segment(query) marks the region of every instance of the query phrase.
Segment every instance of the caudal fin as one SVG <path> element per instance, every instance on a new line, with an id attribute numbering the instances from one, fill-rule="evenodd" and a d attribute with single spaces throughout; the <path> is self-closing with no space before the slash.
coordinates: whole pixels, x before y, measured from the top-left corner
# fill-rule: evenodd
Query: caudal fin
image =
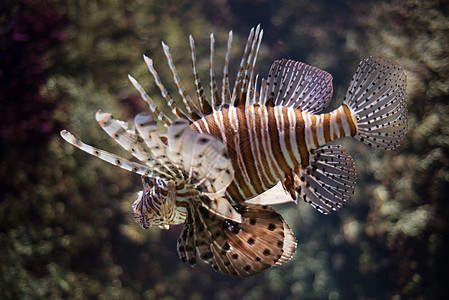
<path id="1" fill-rule="evenodd" d="M 406 77 L 402 68 L 396 63 L 382 58 L 374 57 L 370 57 L 361 61 L 356 72 L 353 77 L 345 97 L 344 103 L 349 107 L 356 117 L 356 133 L 355 138 L 372 147 L 390 150 L 397 148 L 404 139 L 408 128 L 408 124 L 406 92 Z"/>

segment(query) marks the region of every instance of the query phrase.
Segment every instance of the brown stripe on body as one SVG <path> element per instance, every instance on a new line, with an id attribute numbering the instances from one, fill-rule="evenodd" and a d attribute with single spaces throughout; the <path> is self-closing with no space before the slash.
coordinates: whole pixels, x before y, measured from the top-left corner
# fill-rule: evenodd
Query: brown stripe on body
<path id="1" fill-rule="evenodd" d="M 199 123 L 203 122 L 207 123 L 208 133 L 215 137 L 219 140 L 223 142 L 224 136 L 225 136 L 227 141 L 226 145 L 228 152 L 229 156 L 232 161 L 235 172 L 234 179 L 229 186 L 226 191 L 230 194 L 232 199 L 236 202 L 241 202 L 247 200 L 245 195 L 241 195 L 239 190 L 235 183 L 235 181 L 243 182 L 243 177 L 240 170 L 236 170 L 237 163 L 235 149 L 233 141 L 234 141 L 234 137 L 232 133 L 229 132 L 232 130 L 222 130 L 222 125 L 217 123 L 217 120 L 214 118 L 214 114 L 219 114 L 218 119 L 223 119 L 224 127 L 226 128 L 230 128 L 227 108 L 209 115 L 195 122 L 195 123 Z M 190 125 L 192 130 L 197 131 L 199 130 L 194 124 Z M 200 124 L 201 128 L 205 125 L 201 125 Z"/>
<path id="2" fill-rule="evenodd" d="M 285 174 L 289 173 L 291 169 L 284 157 L 281 149 L 280 144 L 279 131 L 278 131 L 274 109 L 273 107 L 267 107 L 268 117 L 268 121 L 269 125 L 268 128 L 268 132 L 270 136 L 272 149 L 273 149 L 273 154 L 279 165 L 281 169 Z"/>
<path id="3" fill-rule="evenodd" d="M 203 133 L 207 133 L 212 135 L 215 136 L 220 140 L 222 140 L 221 137 L 217 137 L 216 135 L 217 134 L 219 134 L 219 127 L 215 121 L 213 117 L 213 115 L 209 115 L 204 118 L 198 120 L 193 123 L 189 126 L 193 131 Z M 200 129 L 197 128 L 200 127 Z M 206 125 L 207 122 L 207 127 Z"/>
<path id="4" fill-rule="evenodd" d="M 258 175 L 258 171 L 256 165 L 256 154 L 252 151 L 250 137 L 249 132 L 250 128 L 248 128 L 246 116 L 244 107 L 239 107 L 241 108 L 237 108 L 237 115 L 239 130 L 238 134 L 240 135 L 240 149 L 245 167 L 248 175 L 250 179 L 250 183 L 242 182 L 238 182 L 240 183 L 251 184 L 258 194 L 264 192 L 260 179 Z"/>
<path id="5" fill-rule="evenodd" d="M 299 110 L 295 110 L 296 118 L 296 129 L 295 127 L 296 135 L 296 139 L 301 159 L 301 165 L 304 169 L 309 163 L 309 151 L 308 153 L 305 137 L 305 121 L 303 117 L 302 112 Z"/>
<path id="6" fill-rule="evenodd" d="M 354 136 L 357 130 L 356 125 L 354 122 L 352 112 L 346 104 L 343 105 L 331 112 L 325 115 L 329 118 L 329 124 L 324 126 L 325 131 L 333 129 L 333 133 L 331 137 L 331 141 L 332 140 L 340 138 L 347 136 Z M 327 138 L 325 142 L 328 142 Z M 348 134 L 345 133 L 348 132 Z"/>
<path id="7" fill-rule="evenodd" d="M 268 161 L 269 157 L 268 150 L 264 148 L 263 140 L 268 147 L 270 141 L 270 137 L 267 131 L 262 132 L 263 128 L 263 124 L 264 124 L 268 115 L 265 114 L 265 109 L 261 108 L 257 108 L 253 107 L 252 110 L 254 111 L 255 119 L 253 122 L 255 122 L 254 126 L 255 130 L 256 137 L 259 142 L 259 149 L 257 149 L 261 155 L 261 159 L 262 167 L 269 178 L 270 182 L 275 182 L 276 180 L 272 175 L 273 170 L 277 178 L 281 178 L 281 174 L 278 173 L 277 168 L 273 167 L 272 169 Z M 266 187 L 271 186 L 268 181 L 268 180 L 264 180 L 264 184 Z M 262 113 L 262 117 L 260 116 L 259 111 L 263 112 Z"/>
<path id="8" fill-rule="evenodd" d="M 253 145 L 254 149 L 251 151 L 253 156 L 255 171 L 259 173 L 262 181 L 264 186 L 267 188 L 272 187 L 270 183 L 275 181 L 271 173 L 270 167 L 266 159 L 266 154 L 268 150 L 264 148 L 263 144 L 263 140 L 265 137 L 262 133 L 263 120 L 259 114 L 260 110 L 259 108 L 252 107 L 248 108 L 242 108 L 242 111 L 248 111 L 249 120 L 249 124 L 251 132 L 253 139 Z M 265 191 L 261 189 L 262 193 Z"/>
<path id="9" fill-rule="evenodd" d="M 334 140 L 338 138 L 338 127 L 336 126 L 336 122 L 338 117 L 338 113 L 339 113 L 338 109 L 335 109 L 335 110 L 329 113 L 330 118 L 330 122 L 329 127 L 330 128 L 332 133 L 331 138 L 331 140 Z"/>
<path id="10" fill-rule="evenodd" d="M 273 107 L 257 108 L 253 107 L 254 113 L 249 115 L 250 119 L 250 126 L 253 126 L 253 132 L 254 146 L 256 146 L 255 140 L 257 137 L 259 149 L 252 150 L 250 141 L 249 130 L 245 113 L 248 107 L 239 107 L 237 110 L 237 116 L 239 124 L 239 132 L 235 133 L 230 122 L 228 108 L 218 112 L 223 120 L 225 130 L 224 131 L 226 138 L 226 145 L 235 170 L 235 176 L 233 181 L 227 189 L 227 193 L 231 196 L 234 201 L 239 202 L 247 200 L 255 196 L 247 184 L 237 161 L 236 145 L 234 143 L 236 134 L 239 134 L 239 144 L 242 158 L 252 185 L 251 187 L 258 193 L 264 192 L 262 184 L 266 187 L 271 187 L 270 182 L 275 182 L 285 176 L 285 174 L 290 174 L 292 170 L 282 152 L 280 145 L 279 132 Z M 290 129 L 290 122 L 288 118 L 287 110 L 281 110 L 284 118 L 285 140 L 285 145 L 289 152 L 292 162 L 296 165 L 300 164 L 304 167 L 308 165 L 309 154 L 306 147 L 304 128 L 304 120 L 300 111 L 295 111 L 296 121 L 295 136 L 299 150 L 301 161 L 300 163 L 291 151 L 298 151 L 292 148 L 290 137 L 293 133 Z M 199 127 L 203 130 L 218 138 L 219 140 L 223 140 L 223 134 L 221 128 L 211 114 L 201 120 L 197 121 Z M 268 153 L 268 149 L 265 149 L 264 144 L 271 146 L 272 152 L 275 160 L 280 169 L 284 174 L 280 174 L 278 168 L 270 164 L 272 158 Z M 264 168 L 267 179 L 261 173 L 261 179 L 258 175 L 259 171 L 256 164 L 259 163 L 256 151 L 260 151 L 262 164 L 258 168 Z M 202 122 L 207 122 L 208 127 L 208 131 Z M 198 127 L 190 126 L 196 131 L 198 131 Z"/>
<path id="11" fill-rule="evenodd" d="M 315 115 L 311 113 L 308 113 L 310 118 L 311 123 L 310 126 L 312 134 L 313 142 L 315 145 L 319 145 L 317 134 L 317 119 Z"/>
<path id="12" fill-rule="evenodd" d="M 348 124 L 349 124 L 351 136 L 355 136 L 356 134 L 356 126 L 353 121 L 351 109 L 350 111 L 349 107 L 345 104 L 342 105 Z"/>
<path id="13" fill-rule="evenodd" d="M 325 114 L 324 115 L 323 126 L 323 130 L 324 138 L 326 143 L 330 141 L 331 141 L 330 130 L 330 115 L 331 114 L 327 113 Z"/>
<path id="14" fill-rule="evenodd" d="M 237 177 L 236 175 L 231 183 L 226 190 L 226 193 L 228 193 L 231 199 L 237 203 L 243 202 L 249 199 L 246 195 L 242 195 L 239 190 L 235 182 Z"/>
<path id="15" fill-rule="evenodd" d="M 296 151 L 292 147 L 290 133 L 291 135 L 291 130 L 295 131 L 295 128 L 291 129 L 290 119 L 289 118 L 288 110 L 289 109 L 285 108 L 279 111 L 283 114 L 284 130 L 284 138 L 285 146 L 289 154 L 289 156 L 292 161 L 294 166 L 300 165 L 298 161 L 297 161 L 293 151 Z"/>
<path id="16" fill-rule="evenodd" d="M 335 140 L 339 138 L 338 135 L 338 131 L 336 130 L 334 130 L 334 134 L 332 136 L 332 140 Z"/>
<path id="17" fill-rule="evenodd" d="M 338 110 L 337 108 L 336 122 L 339 132 L 339 138 L 344 137 L 345 135 L 345 134 L 342 121 L 341 114 L 341 106 Z"/>
<path id="18" fill-rule="evenodd" d="M 229 114 L 228 109 L 222 110 L 223 120 L 225 131 L 226 140 L 227 140 L 226 146 L 233 165 L 235 171 L 234 180 L 228 188 L 227 190 L 234 199 L 235 195 L 236 199 L 233 200 L 239 199 L 243 196 L 246 198 L 242 200 L 246 200 L 254 196 L 251 192 L 247 184 L 245 184 L 245 179 L 243 175 L 243 170 L 239 170 L 238 158 L 238 154 L 234 143 L 236 135 L 240 132 L 234 132 L 231 122 L 235 122 L 237 120 L 229 120 Z M 236 180 L 239 184 L 239 186 L 244 194 L 245 195 L 240 195 L 239 191 L 235 185 Z M 237 194 L 241 196 L 237 198 Z"/>
<path id="19" fill-rule="evenodd" d="M 209 133 L 209 131 L 205 123 L 207 121 L 203 118 L 194 123 L 197 124 L 200 128 L 200 132 L 203 133 Z M 198 128 L 193 125 L 190 126 L 193 130 L 198 132 Z"/>

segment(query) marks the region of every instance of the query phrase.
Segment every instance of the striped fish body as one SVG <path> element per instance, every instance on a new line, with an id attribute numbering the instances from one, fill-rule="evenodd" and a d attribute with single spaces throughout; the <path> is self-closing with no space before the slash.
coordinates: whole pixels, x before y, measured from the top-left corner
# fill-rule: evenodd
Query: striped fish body
<path id="1" fill-rule="evenodd" d="M 173 122 L 169 127 L 165 144 L 159 133 L 157 126 L 151 115 L 140 114 L 135 117 L 133 130 L 129 130 L 126 123 L 115 119 L 111 114 L 99 111 L 96 115 L 97 120 L 104 130 L 116 141 L 141 161 L 141 165 L 121 157 L 85 144 L 66 131 L 61 132 L 62 137 L 71 144 L 88 153 L 122 168 L 142 175 L 143 190 L 139 193 L 132 207 L 134 217 L 145 230 L 155 225 L 168 230 L 170 225 L 185 224 L 177 244 L 180 259 L 194 266 L 198 258 L 210 264 L 216 271 L 243 277 L 254 275 L 274 265 L 288 261 L 296 251 L 296 240 L 292 231 L 281 215 L 269 206 L 257 206 L 249 204 L 232 204 L 223 194 L 233 179 L 234 171 L 226 146 L 218 139 L 209 134 L 198 133 L 190 128 L 190 122 L 181 119 Z"/>
<path id="2" fill-rule="evenodd" d="M 273 62 L 266 79 L 261 79 L 259 88 L 254 69 L 263 33 L 259 26 L 250 32 L 233 88 L 229 84 L 228 70 L 232 36 L 230 31 L 226 52 L 221 94 L 218 89 L 214 73 L 214 38 L 211 34 L 209 81 L 210 99 L 206 96 L 196 67 L 195 46 L 191 36 L 190 43 L 197 102 L 192 100 L 184 87 L 174 65 L 168 46 L 163 43 L 163 48 L 182 102 L 177 104 L 164 86 L 149 57 L 143 57 L 166 103 L 165 107 L 157 105 L 135 79 L 129 75 L 130 81 L 148 104 L 152 115 L 140 114 L 135 117 L 132 128 L 125 122 L 114 119 L 111 114 L 97 112 L 96 118 L 102 128 L 117 142 L 140 162 L 135 162 L 85 144 L 65 130 L 60 133 L 66 141 L 86 152 L 128 171 L 142 175 L 143 188 L 133 206 L 134 216 L 144 228 L 156 225 L 167 230 L 170 224 L 186 223 L 178 241 L 178 252 L 181 259 L 195 265 L 197 256 L 220 272 L 245 277 L 259 273 L 273 265 L 280 264 L 291 258 L 296 249 L 296 240 L 287 223 L 270 205 L 296 200 L 300 198 L 324 214 L 339 210 L 353 194 L 356 174 L 354 163 L 348 152 L 341 145 L 326 145 L 329 141 L 350 136 L 372 147 L 390 150 L 400 145 L 407 131 L 406 75 L 398 64 L 381 58 L 371 57 L 361 61 L 351 81 L 342 105 L 331 113 L 319 114 L 330 103 L 332 96 L 332 76 L 326 72 L 299 62 L 284 59 Z M 161 136 L 157 124 L 157 120 L 169 130 L 167 136 Z"/>
<path id="3" fill-rule="evenodd" d="M 229 84 L 228 67 L 232 36 L 230 31 L 225 59 L 221 94 L 218 89 L 214 69 L 214 38 L 211 34 L 209 81 L 210 99 L 206 96 L 197 70 L 194 41 L 190 36 L 190 42 L 197 101 L 193 101 L 182 84 L 167 45 L 163 44 L 164 51 L 183 105 L 177 105 L 162 83 L 151 59 L 143 57 L 170 111 L 175 117 L 188 120 L 192 129 L 198 132 L 210 134 L 223 142 L 229 154 L 236 175 L 226 191 L 227 197 L 231 204 L 244 202 L 254 204 L 269 205 L 302 199 L 324 214 L 340 209 L 352 195 L 354 189 L 356 173 L 352 158 L 341 145 L 325 145 L 329 141 L 348 136 L 352 136 L 370 146 L 388 150 L 398 147 L 407 132 L 406 77 L 401 67 L 394 62 L 381 58 L 371 57 L 361 61 L 352 79 L 341 107 L 329 114 L 317 114 L 328 106 L 332 97 L 332 76 L 327 72 L 300 62 L 285 59 L 274 61 L 266 78 L 259 81 L 254 69 L 263 31 L 258 27 L 250 32 L 233 88 Z M 131 82 L 147 102 L 152 113 L 163 124 L 169 128 L 174 119 L 163 112 L 134 78 L 130 77 Z M 284 191 L 292 197 L 285 197 Z"/>
<path id="4" fill-rule="evenodd" d="M 199 132 L 211 134 L 226 144 L 228 152 L 235 170 L 235 178 L 227 190 L 229 198 L 238 203 L 252 198 L 268 190 L 300 168 L 304 170 L 310 163 L 314 150 L 330 141 L 347 136 L 354 136 L 356 132 L 355 117 L 346 104 L 329 113 L 318 115 L 288 107 L 276 106 L 253 106 L 230 107 L 213 113 L 193 123 L 190 128 Z"/>

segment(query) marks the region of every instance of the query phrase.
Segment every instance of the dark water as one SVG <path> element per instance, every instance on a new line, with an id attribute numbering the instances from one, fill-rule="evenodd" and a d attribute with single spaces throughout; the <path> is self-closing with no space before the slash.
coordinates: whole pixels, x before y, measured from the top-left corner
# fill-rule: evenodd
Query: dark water
<path id="1" fill-rule="evenodd" d="M 99 1 L 4 1 L 0 6 L 0 139 L 1 150 L 0 171 L 0 294 L 4 299 L 43 298 L 253 299 L 441 299 L 448 296 L 448 239 L 449 123 L 449 35 L 448 4 L 438 1 L 273 1 L 169 1 L 110 3 Z M 403 66 L 408 78 L 409 132 L 403 146 L 394 152 L 375 151 L 355 141 L 342 142 L 354 158 L 358 175 L 355 193 L 345 208 L 329 216 L 321 215 L 303 203 L 281 206 L 279 210 L 291 225 L 299 242 L 297 252 L 290 262 L 250 278 L 242 279 L 216 273 L 207 265 L 200 263 L 194 270 L 177 258 L 176 241 L 181 228 L 142 230 L 131 217 L 131 204 L 140 185 L 138 176 L 119 170 L 70 147 L 59 136 L 59 129 L 68 128 L 90 144 L 123 154 L 101 131 L 94 118 L 97 109 L 113 112 L 116 117 L 130 120 L 137 113 L 147 109 L 127 79 L 128 72 L 136 77 L 158 102 L 159 95 L 141 57 L 144 53 L 152 58 L 167 87 L 176 94 L 160 44 L 163 39 L 169 46 L 187 90 L 193 90 L 188 36 L 191 32 L 195 38 L 201 75 L 207 79 L 209 32 L 215 32 L 217 71 L 222 67 L 228 30 L 234 30 L 234 47 L 231 73 L 235 72 L 249 28 L 260 23 L 265 32 L 257 69 L 265 77 L 273 60 L 283 58 L 299 60 L 326 70 L 334 76 L 334 107 L 340 103 L 359 60 L 372 55 L 393 59 Z"/>

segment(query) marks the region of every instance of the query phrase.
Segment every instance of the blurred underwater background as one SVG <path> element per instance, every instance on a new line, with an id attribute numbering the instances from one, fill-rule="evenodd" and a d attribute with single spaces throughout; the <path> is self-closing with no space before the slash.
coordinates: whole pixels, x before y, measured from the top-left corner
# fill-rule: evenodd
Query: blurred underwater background
<path id="1" fill-rule="evenodd" d="M 278 0 L 143 1 L 3 0 L 0 5 L 0 296 L 4 299 L 267 299 L 442 299 L 449 297 L 449 196 L 449 1 L 366 1 L 320 0 L 310 1 Z M 87 143 L 129 157 L 101 129 L 94 117 L 97 110 L 109 111 L 120 119 L 131 120 L 136 113 L 149 110 L 128 80 L 127 74 L 132 74 L 156 100 L 162 98 L 142 58 L 143 53 L 152 58 L 165 86 L 178 96 L 161 47 L 161 40 L 168 45 L 187 90 L 194 92 L 188 36 L 194 36 L 201 76 L 206 80 L 209 62 L 209 33 L 215 33 L 216 70 L 222 70 L 228 31 L 233 29 L 234 37 L 230 74 L 235 76 L 249 29 L 260 23 L 265 32 L 257 65 L 258 74 L 265 78 L 274 59 L 294 59 L 328 71 L 334 78 L 333 108 L 340 104 L 359 61 L 372 55 L 394 60 L 404 67 L 408 82 L 409 132 L 402 147 L 392 152 L 374 150 L 354 140 L 340 141 L 354 158 L 358 177 L 353 197 L 341 211 L 325 216 L 304 203 L 281 205 L 278 209 L 292 228 L 299 242 L 297 251 L 291 261 L 246 279 L 216 273 L 210 266 L 200 263 L 193 269 L 179 260 L 175 245 L 182 226 L 175 226 L 166 231 L 156 228 L 142 230 L 131 214 L 131 205 L 140 189 L 140 176 L 126 172 L 79 151 L 62 140 L 58 132 L 66 127 Z"/>

